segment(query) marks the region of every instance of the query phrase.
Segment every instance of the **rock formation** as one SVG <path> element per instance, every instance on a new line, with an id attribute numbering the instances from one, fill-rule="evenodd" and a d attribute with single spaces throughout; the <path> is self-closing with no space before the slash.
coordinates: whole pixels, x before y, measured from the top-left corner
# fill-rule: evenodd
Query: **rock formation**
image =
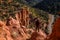
<path id="1" fill-rule="evenodd" d="M 53 29 L 51 35 L 48 36 L 48 39 L 45 40 L 60 40 L 60 30 L 59 32 L 60 28 L 60 18 L 59 16 L 56 20 L 56 21 L 53 26 Z"/>

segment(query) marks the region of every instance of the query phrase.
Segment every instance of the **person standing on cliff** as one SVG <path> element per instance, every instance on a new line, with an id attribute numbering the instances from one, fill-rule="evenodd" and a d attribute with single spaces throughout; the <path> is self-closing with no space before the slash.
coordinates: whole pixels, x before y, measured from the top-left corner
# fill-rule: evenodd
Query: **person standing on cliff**
<path id="1" fill-rule="evenodd" d="M 41 29 L 40 23 L 41 25 L 40 20 L 39 18 L 35 18 L 34 21 L 35 19 L 35 27 L 38 32 L 39 32 L 40 27 Z"/>

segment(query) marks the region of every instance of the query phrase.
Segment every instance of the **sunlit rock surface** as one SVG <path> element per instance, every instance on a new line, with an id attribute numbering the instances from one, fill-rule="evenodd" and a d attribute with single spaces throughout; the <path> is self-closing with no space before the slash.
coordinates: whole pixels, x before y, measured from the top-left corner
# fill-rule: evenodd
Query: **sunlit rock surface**
<path id="1" fill-rule="evenodd" d="M 41 29 L 40 32 L 36 32 L 32 29 L 27 28 L 24 26 L 20 27 L 20 26 L 19 22 L 15 19 L 11 18 L 10 22 L 8 23 L 12 23 L 8 26 L 6 26 L 6 24 L 4 22 L 0 21 L 0 40 L 44 40 L 46 37 L 46 35 Z M 31 31 L 31 33 L 30 34 L 27 32 Z M 15 23 L 14 24 L 14 22 L 15 22 Z"/>

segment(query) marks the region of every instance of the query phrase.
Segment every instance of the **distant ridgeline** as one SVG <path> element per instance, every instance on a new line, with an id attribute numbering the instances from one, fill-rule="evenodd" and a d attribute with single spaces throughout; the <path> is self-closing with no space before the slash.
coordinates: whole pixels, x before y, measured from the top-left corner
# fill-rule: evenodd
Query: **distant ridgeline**
<path id="1" fill-rule="evenodd" d="M 60 15 L 58 12 L 60 12 L 60 0 L 43 0 L 43 1 L 38 3 L 38 4 L 32 6 L 39 9 L 41 9 L 50 13 L 51 14 L 56 15 Z"/>
<path id="2" fill-rule="evenodd" d="M 42 17 L 45 17 L 45 19 L 48 19 L 47 15 L 48 16 L 47 12 L 44 12 L 45 11 L 39 10 L 39 9 L 36 9 L 29 6 L 28 5 L 26 5 L 20 1 L 18 0 L 18 1 L 17 0 L 0 0 L 0 20 L 6 20 L 9 17 L 12 16 L 13 18 L 15 18 L 15 14 L 17 11 L 21 10 L 24 6 L 28 7 L 31 13 L 32 13 L 33 15 L 35 15 L 35 16 L 42 16 Z M 18 1 L 19 1 L 19 2 Z"/>
<path id="3" fill-rule="evenodd" d="M 60 0 L 19 0 L 17 1 L 28 5 L 32 7 L 40 9 L 50 13 L 51 14 L 56 15 L 60 15 L 58 12 L 60 11 Z"/>

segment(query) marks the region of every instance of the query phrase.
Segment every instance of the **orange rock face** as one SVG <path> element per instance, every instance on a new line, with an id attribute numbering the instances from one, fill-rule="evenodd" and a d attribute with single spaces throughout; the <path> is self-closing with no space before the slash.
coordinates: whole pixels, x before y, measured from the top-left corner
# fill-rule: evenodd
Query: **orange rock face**
<path id="1" fill-rule="evenodd" d="M 4 22 L 0 21 L 0 40 L 27 40 L 25 39 L 29 38 L 29 34 L 27 33 L 28 29 L 26 28 L 24 27 L 26 26 L 22 27 L 20 26 L 19 21 L 16 20 L 12 18 L 11 19 L 9 22 L 10 25 L 7 26 Z"/>
<path id="2" fill-rule="evenodd" d="M 18 21 L 12 18 L 9 23 L 12 23 L 9 26 L 6 26 L 6 24 L 4 22 L 0 21 L 0 40 L 25 40 L 30 38 L 30 40 L 44 40 L 46 37 L 45 33 L 40 30 L 39 32 L 34 32 L 34 30 L 33 29 L 27 29 L 27 28 L 25 28 L 25 26 L 22 27 L 20 27 L 20 25 Z M 31 34 L 28 33 L 28 31 L 31 31 Z M 31 34 L 33 34 L 31 35 Z"/>
<path id="3" fill-rule="evenodd" d="M 60 40 L 60 17 L 58 18 L 57 18 L 55 23 L 54 24 L 52 34 L 50 35 L 48 40 Z"/>
<path id="4" fill-rule="evenodd" d="M 32 33 L 31 38 L 28 40 L 45 40 L 46 36 L 46 35 L 41 29 L 40 32 L 36 32 L 36 31 Z"/>

